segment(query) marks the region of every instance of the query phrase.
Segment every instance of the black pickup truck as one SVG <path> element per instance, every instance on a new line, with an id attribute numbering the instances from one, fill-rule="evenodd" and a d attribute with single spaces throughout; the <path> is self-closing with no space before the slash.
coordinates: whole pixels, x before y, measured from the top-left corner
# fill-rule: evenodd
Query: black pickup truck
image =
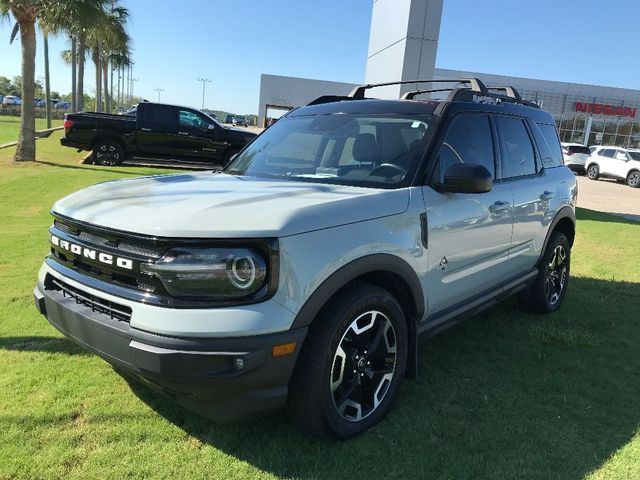
<path id="1" fill-rule="evenodd" d="M 139 104 L 136 112 L 129 115 L 118 115 L 90 112 L 66 114 L 64 124 L 65 133 L 61 140 L 61 145 L 83 150 L 93 150 L 94 163 L 105 165 L 117 165 L 128 157 L 150 158 L 163 160 L 168 159 L 180 162 L 194 162 L 219 165 L 226 165 L 230 159 L 256 137 L 254 133 L 224 126 L 200 111 L 185 107 L 145 102 Z"/>

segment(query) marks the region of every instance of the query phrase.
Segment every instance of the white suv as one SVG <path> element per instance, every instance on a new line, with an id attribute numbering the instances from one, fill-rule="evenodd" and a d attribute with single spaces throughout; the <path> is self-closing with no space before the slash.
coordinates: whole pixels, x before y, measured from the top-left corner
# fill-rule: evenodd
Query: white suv
<path id="1" fill-rule="evenodd" d="M 597 180 L 601 177 L 625 181 L 630 187 L 635 188 L 640 187 L 640 149 L 627 149 L 619 147 L 609 146 L 598 146 L 593 151 L 586 165 L 587 173 L 588 177 L 593 180 Z"/>
<path id="2" fill-rule="evenodd" d="M 579 174 L 583 174 L 587 171 L 585 167 L 591 153 L 590 148 L 578 143 L 562 143 L 562 145 L 564 164 L 574 172 Z"/>

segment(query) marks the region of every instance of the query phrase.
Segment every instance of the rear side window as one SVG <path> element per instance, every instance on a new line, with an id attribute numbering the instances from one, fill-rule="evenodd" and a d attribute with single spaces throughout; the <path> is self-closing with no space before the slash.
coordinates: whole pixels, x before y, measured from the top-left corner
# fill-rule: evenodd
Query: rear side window
<path id="1" fill-rule="evenodd" d="M 551 168 L 564 165 L 562 150 L 555 125 L 535 123 L 532 129 L 542 162 L 544 168 Z M 565 147 L 569 149 L 573 147 Z"/>
<path id="2" fill-rule="evenodd" d="M 591 151 L 588 147 L 572 145 L 568 147 L 569 152 L 573 153 L 584 154 L 590 155 Z"/>
<path id="3" fill-rule="evenodd" d="M 537 173 L 533 146 L 523 120 L 503 117 L 497 117 L 496 119 L 500 132 L 502 159 L 502 178 L 510 178 L 531 175 Z"/>
<path id="4" fill-rule="evenodd" d="M 440 148 L 438 159 L 438 171 L 435 178 L 440 182 L 444 182 L 444 175 L 449 167 L 458 163 L 476 164 L 483 165 L 495 178 L 494 149 L 492 132 L 488 116 L 478 115 L 464 115 L 454 119 Z"/>
<path id="5" fill-rule="evenodd" d="M 161 105 L 147 105 L 142 108 L 142 122 L 143 126 L 153 129 L 160 130 L 166 130 L 170 131 L 176 129 L 178 124 L 178 118 L 177 111 L 174 107 Z"/>

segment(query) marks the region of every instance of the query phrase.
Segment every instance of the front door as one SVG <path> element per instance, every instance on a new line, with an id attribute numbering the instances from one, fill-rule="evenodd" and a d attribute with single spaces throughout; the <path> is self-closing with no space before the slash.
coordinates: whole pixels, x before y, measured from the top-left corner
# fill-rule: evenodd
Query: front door
<path id="1" fill-rule="evenodd" d="M 496 146 L 495 129 L 489 116 L 482 114 L 463 114 L 454 117 L 438 149 L 435 169 L 427 186 L 423 187 L 428 235 L 429 264 L 426 282 L 430 317 L 446 312 L 491 289 L 505 280 L 510 273 L 508 258 L 511 242 L 513 218 L 513 194 L 510 183 L 496 182 L 490 192 L 479 194 L 448 193 L 437 191 L 437 183 L 442 183 L 447 168 L 456 163 L 482 164 L 496 177 Z"/>
<path id="2" fill-rule="evenodd" d="M 205 116 L 198 112 L 192 110 L 182 109 L 179 110 L 178 125 L 178 133 L 181 139 L 183 154 L 193 161 L 218 162 L 220 161 L 229 145 L 229 143 L 221 139 L 220 131 L 221 127 L 217 125 Z"/>

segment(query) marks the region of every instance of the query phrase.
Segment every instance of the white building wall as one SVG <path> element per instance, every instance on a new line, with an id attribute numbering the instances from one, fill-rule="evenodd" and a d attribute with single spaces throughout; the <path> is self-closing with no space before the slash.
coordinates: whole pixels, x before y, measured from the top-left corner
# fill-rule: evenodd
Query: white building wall
<path id="1" fill-rule="evenodd" d="M 372 16 L 365 83 L 381 83 L 402 80 L 429 79 L 433 78 L 442 12 L 443 0 L 374 0 Z M 375 96 L 381 98 L 398 98 L 404 92 L 416 89 L 415 84 L 411 85 L 383 87 L 375 90 Z"/>
<path id="2" fill-rule="evenodd" d="M 319 97 L 325 95 L 347 95 L 356 85 L 347 83 L 319 80 L 264 74 L 261 75 L 258 126 L 264 125 L 267 105 L 289 108 L 294 108 L 305 105 Z"/>

